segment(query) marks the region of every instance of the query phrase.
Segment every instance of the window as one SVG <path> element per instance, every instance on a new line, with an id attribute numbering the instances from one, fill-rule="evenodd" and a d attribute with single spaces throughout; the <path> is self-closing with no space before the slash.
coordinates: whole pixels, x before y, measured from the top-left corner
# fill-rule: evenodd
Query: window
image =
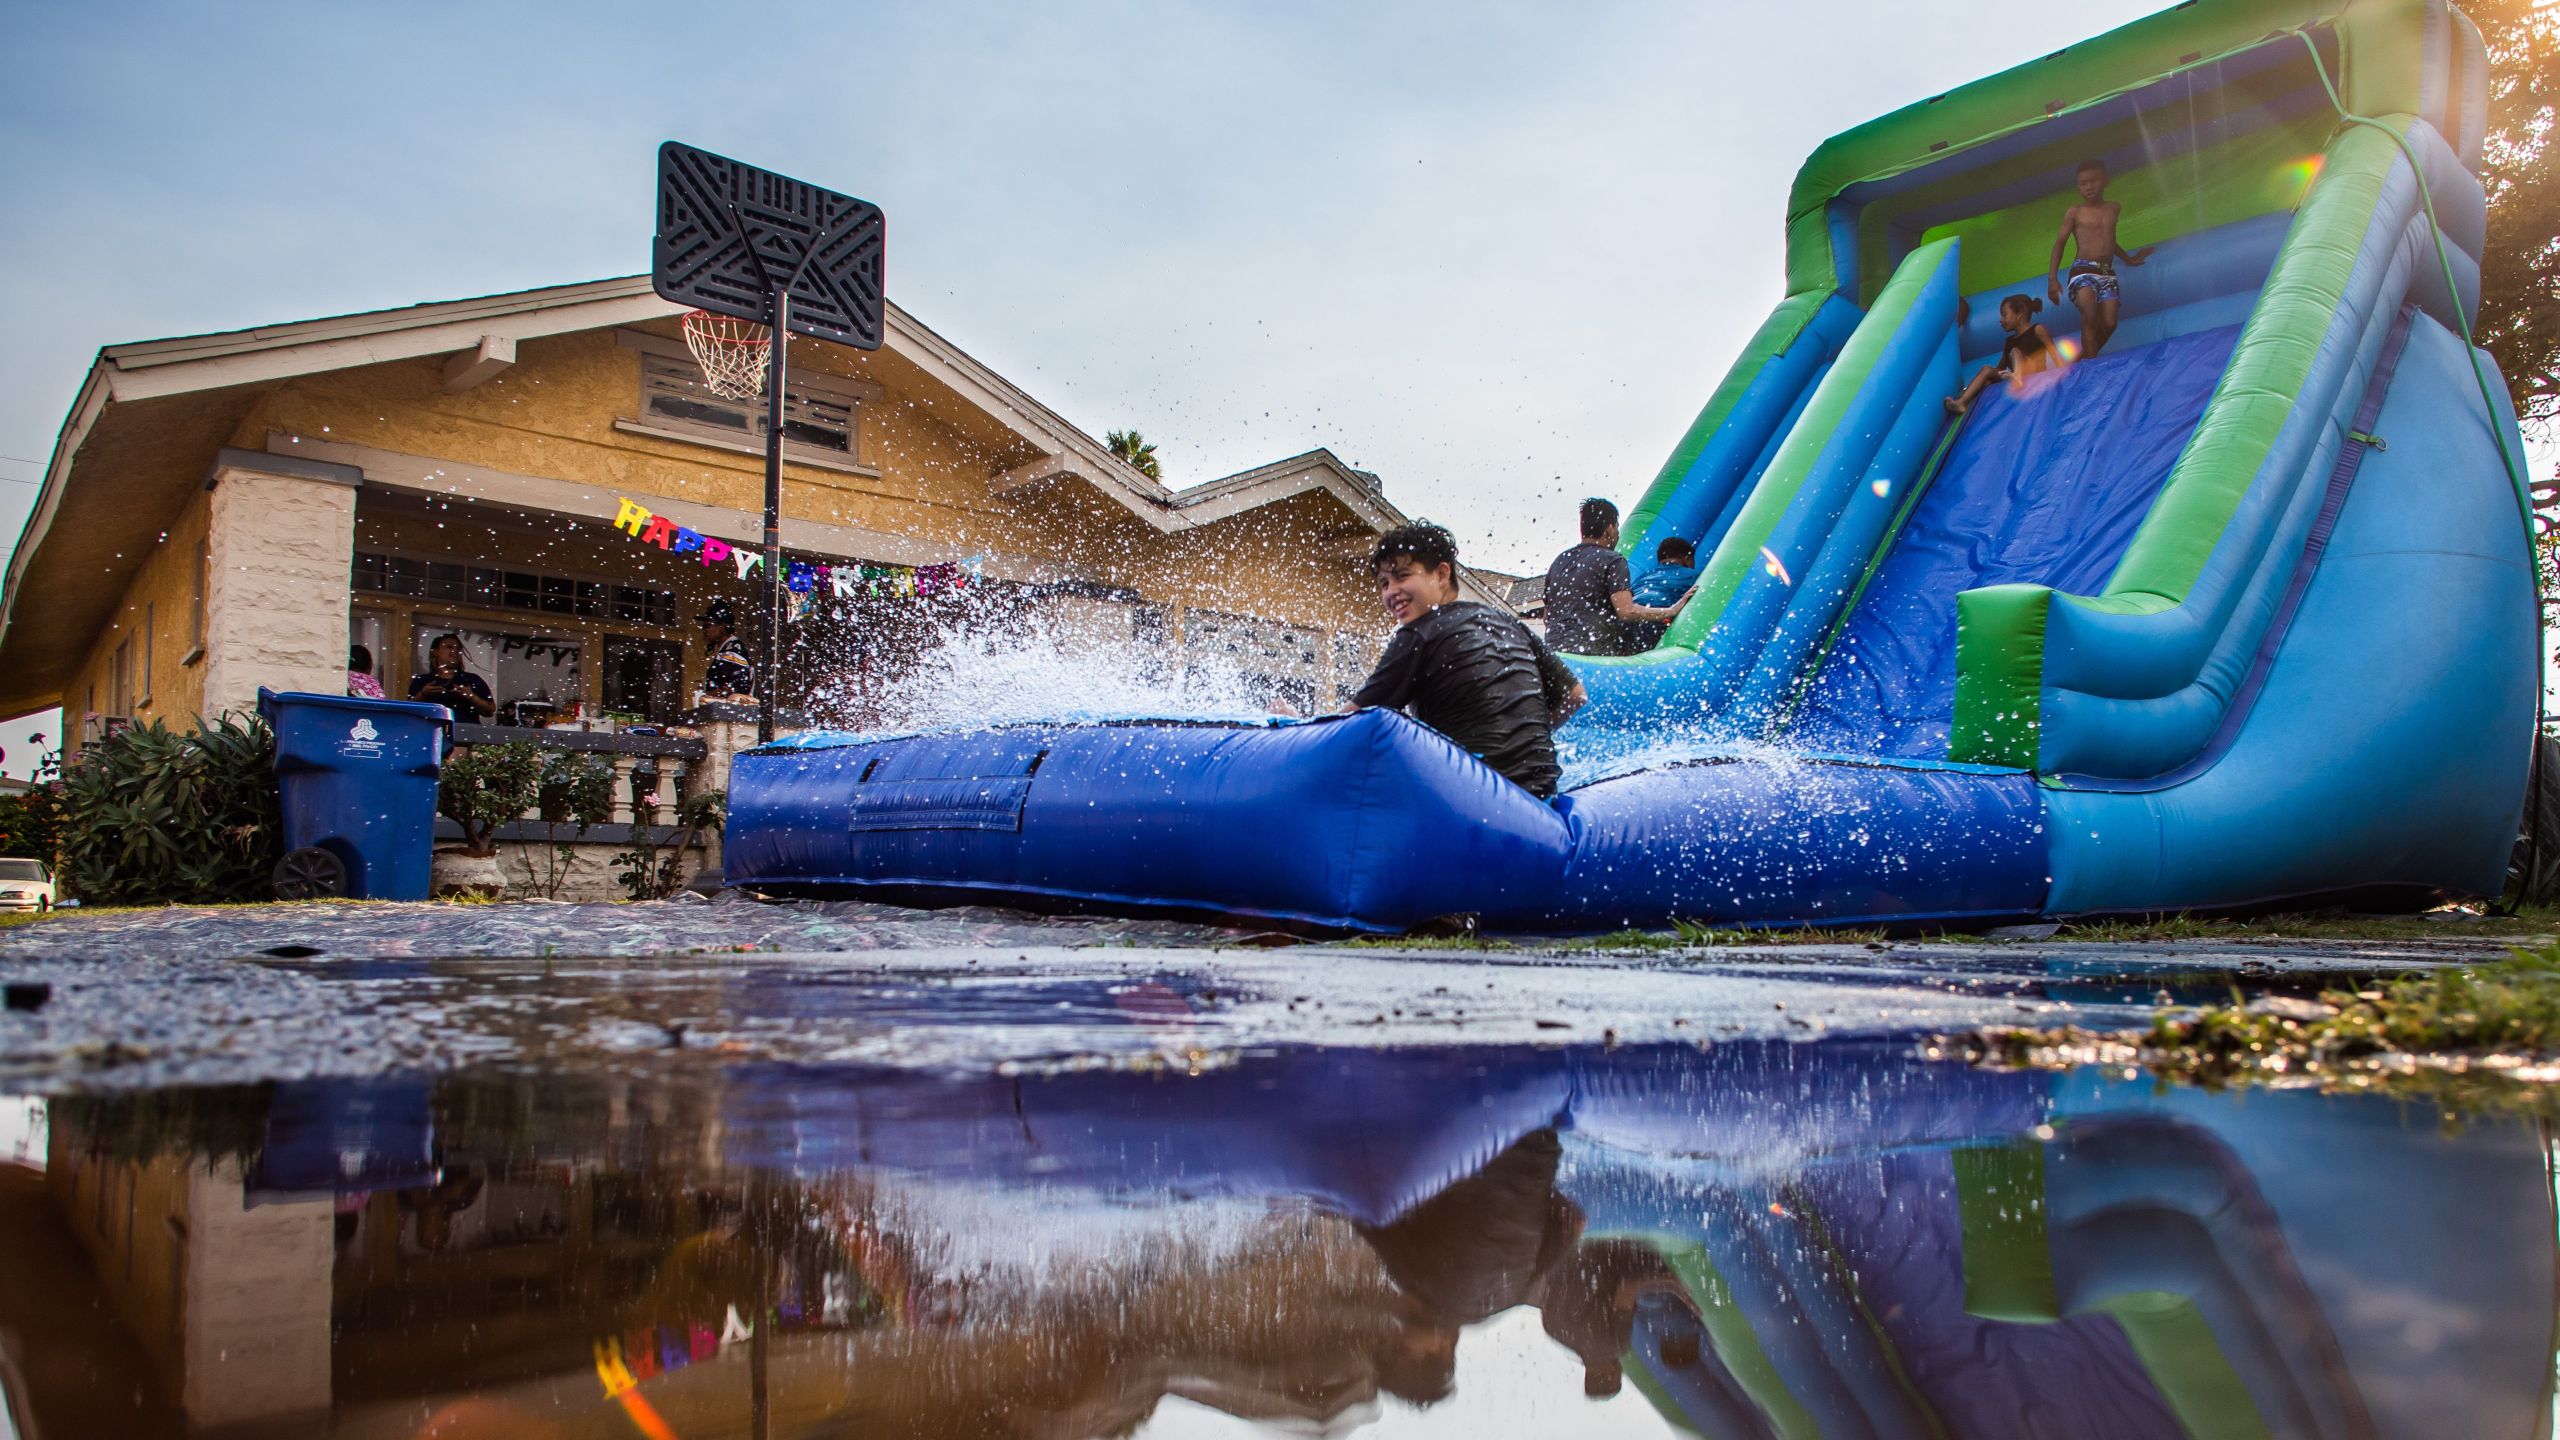
<path id="1" fill-rule="evenodd" d="M 674 593 L 565 576 L 422 560 L 362 551 L 354 557 L 350 584 L 356 592 L 448 602 L 477 607 L 672 626 L 677 622 L 677 602 Z"/>
<path id="2" fill-rule="evenodd" d="M 765 439 L 767 406 L 762 396 L 736 400 L 714 394 L 702 382 L 700 369 L 690 358 L 643 351 L 643 415 L 652 422 L 693 429 L 760 446 Z M 805 380 L 794 376 L 786 391 L 784 434 L 789 444 L 857 459 L 857 398 L 827 385 L 825 379 Z"/>
<path id="3" fill-rule="evenodd" d="M 681 717 L 684 650 L 679 643 L 661 638 L 606 635 L 602 647 L 602 708 L 640 716 L 655 722 L 673 721 Z"/>
<path id="4" fill-rule="evenodd" d="M 146 605 L 139 640 L 137 707 L 148 707 L 152 698 L 152 656 L 156 624 L 156 602 Z"/>
<path id="5" fill-rule="evenodd" d="M 133 695 L 131 685 L 131 641 L 129 637 L 118 642 L 111 655 L 109 670 L 110 713 L 117 716 L 129 716 L 133 710 Z"/>

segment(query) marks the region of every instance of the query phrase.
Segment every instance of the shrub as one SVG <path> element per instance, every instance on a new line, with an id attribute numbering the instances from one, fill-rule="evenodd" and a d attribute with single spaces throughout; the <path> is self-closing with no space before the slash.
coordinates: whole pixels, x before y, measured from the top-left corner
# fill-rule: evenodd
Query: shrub
<path id="1" fill-rule="evenodd" d="M 496 854 L 495 830 L 518 819 L 536 804 L 544 770 L 545 753 L 531 742 L 517 741 L 494 745 L 478 745 L 457 749 L 444 763 L 439 782 L 437 809 L 463 829 L 465 852 L 479 858 Z"/>
<path id="2" fill-rule="evenodd" d="M 58 787 L 60 882 L 67 891 L 91 903 L 201 903 L 265 899 L 281 852 L 281 824 L 271 731 L 256 717 L 226 717 L 196 731 L 174 734 L 158 721 L 130 727 L 88 746 L 66 767 Z"/>
<path id="3" fill-rule="evenodd" d="M 661 846 L 655 836 L 656 805 L 635 806 L 631 849 L 617 853 L 612 863 L 625 890 L 635 900 L 663 899 L 675 893 L 681 883 L 681 868 L 687 852 L 705 832 L 721 833 L 725 825 L 725 790 L 708 790 L 677 803 L 672 820 L 679 831 L 671 845 Z"/>
<path id="4" fill-rule="evenodd" d="M 612 764 L 579 751 L 551 751 L 540 773 L 537 804 L 547 833 L 547 847 L 526 846 L 522 855 L 529 891 L 555 899 L 574 862 L 574 847 L 557 836 L 561 823 L 575 824 L 574 834 L 583 835 L 591 826 L 609 821 L 614 807 L 615 774 Z"/>
<path id="5" fill-rule="evenodd" d="M 561 751 L 550 754 L 540 772 L 538 802 L 544 821 L 554 823 L 572 822 L 580 832 L 610 820 L 614 804 L 614 772 L 611 764 L 581 752 Z"/>

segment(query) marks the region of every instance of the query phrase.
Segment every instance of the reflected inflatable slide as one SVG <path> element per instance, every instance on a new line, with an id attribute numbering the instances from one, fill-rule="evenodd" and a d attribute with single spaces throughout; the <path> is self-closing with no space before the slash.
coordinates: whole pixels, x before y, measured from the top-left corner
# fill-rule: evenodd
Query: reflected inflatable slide
<path id="1" fill-rule="evenodd" d="M 2478 301 L 2485 59 L 2475 27 L 2441 0 L 2200 0 L 1893 113 L 1827 141 L 1803 165 L 1787 205 L 1788 290 L 1627 518 L 1622 545 L 1641 574 L 1661 537 L 1692 538 L 1704 560 L 1698 597 L 1650 654 L 1579 662 L 1592 702 L 1559 736 L 1570 789 L 1543 803 L 1402 715 L 1376 711 L 1305 723 L 1069 723 L 911 736 L 802 735 L 740 757 L 733 772 L 727 878 L 758 890 L 1227 917 L 1293 926 L 1392 931 L 1455 914 L 1507 932 L 1593 931 L 1629 925 L 1955 921 L 2252 906 L 2325 898 L 2394 905 L 2500 889 L 2520 813 L 2532 728 L 2535 618 L 2518 437 L 2496 369 L 2466 338 Z M 2159 248 L 2124 278 L 2123 324 L 2101 353 L 2021 395 L 1996 387 L 1959 422 L 1939 402 L 2001 348 L 2000 297 L 2043 294 L 2047 249 L 2085 158 L 2107 164 L 2125 246 Z M 2068 304 L 2038 318 L 2076 345 Z"/>
<path id="2" fill-rule="evenodd" d="M 968 1433 L 1125 1434 L 1158 1393 L 1192 1393 L 1250 1314 L 1300 1314 L 1310 1293 L 1335 1297 L 1327 1334 L 1458 1333 L 1520 1306 L 1581 1363 L 1587 1395 L 1632 1388 L 1680 1432 L 1717 1437 L 2527 1437 L 2548 1433 L 2559 1259 L 2547 1138 L 2533 1120 L 2447 1113 L 2387 1096 L 2205 1092 L 2107 1070 L 1997 1072 L 1920 1059 L 1905 1042 L 1745 1040 L 1711 1046 L 1385 1052 L 1279 1050 L 1193 1075 L 1109 1070 L 999 1077 L 834 1065 L 735 1065 L 701 1099 L 646 1089 L 543 1100 L 505 1076 L 280 1086 L 248 1187 L 274 1201 L 433 1183 L 439 1174 L 577 1174 L 710 1194 L 768 1194 L 793 1220 L 768 1252 L 812 1291 L 947 1292 L 955 1275 L 982 1286 L 979 1312 L 841 1315 L 774 1347 L 776 1433 L 910 1433 L 912 1415 L 962 1398 L 996 1407 Z M 642 1313 L 700 1321 L 756 1292 L 753 1260 L 713 1234 L 648 1251 L 655 1278 L 578 1293 L 572 1311 L 597 1331 Z M 1211 1398 L 1236 1414 L 1297 1417 L 1308 1433 L 1340 1433 L 1378 1388 L 1321 1345 L 1238 1363 Z M 1118 1418 L 1095 1424 L 1057 1389 L 993 1384 L 986 1346 L 1010 1316 L 1036 1315 L 1055 1347 L 1000 1352 L 1035 1372 L 1099 1352 L 1141 1383 Z M 650 1383 L 647 1396 L 680 1433 L 715 1432 L 738 1416 L 738 1368 L 701 1365 Z M 1213 1259 L 1183 1271 L 1183 1324 L 1098 1347 L 1131 1298 L 1161 1284 L 1187 1239 Z M 803 1251 L 823 1215 L 848 1239 L 831 1260 Z M 1301 1236 L 1273 1252 L 1231 1245 L 1244 1233 Z M 1032 1303 L 1046 1292 L 1085 1297 L 1071 1316 Z M 1387 1289 L 1341 1284 L 1377 1271 Z"/>
<path id="3" fill-rule="evenodd" d="M 1122 1073 L 972 1081 L 817 1067 L 733 1072 L 723 1135 L 732 1159 L 818 1178 L 851 1169 L 1078 1208 L 1239 1200 L 1258 1210 L 1308 1204 L 1355 1221 L 1400 1284 L 1448 1324 L 1473 1324 L 1514 1303 L 1537 1306 L 1550 1336 L 1582 1356 L 1595 1394 L 1629 1383 L 1682 1431 L 1717 1437 L 2024 1435 L 2335 1437 L 2535 1434 L 2548 1412 L 2554 1222 L 2545 1152 L 2531 1123 L 2487 1120 L 2455 1132 L 2385 1101 L 2282 1092 L 2233 1097 L 2080 1073 L 1986 1072 L 1917 1060 L 1903 1045 L 1744 1044 L 1546 1052 L 1282 1053 L 1174 1084 Z"/>

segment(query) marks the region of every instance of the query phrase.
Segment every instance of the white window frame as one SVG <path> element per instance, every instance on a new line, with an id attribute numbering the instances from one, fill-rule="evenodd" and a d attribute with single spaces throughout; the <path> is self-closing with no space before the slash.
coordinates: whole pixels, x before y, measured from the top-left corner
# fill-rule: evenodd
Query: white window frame
<path id="1" fill-rule="evenodd" d="M 618 330 L 617 343 L 640 354 L 640 379 L 634 414 L 615 419 L 616 431 L 760 456 L 765 452 L 765 402 L 760 398 L 737 402 L 716 396 L 700 385 L 697 365 L 683 343 L 636 330 Z M 785 456 L 790 463 L 875 478 L 882 472 L 865 461 L 864 426 L 870 407 L 878 405 L 886 392 L 878 385 L 796 366 L 790 376 L 786 421 L 810 418 L 811 406 L 841 406 L 845 413 L 848 448 L 842 450 L 786 439 Z M 651 395 L 672 393 L 689 403 L 736 410 L 745 424 L 737 428 L 655 413 L 650 410 Z"/>

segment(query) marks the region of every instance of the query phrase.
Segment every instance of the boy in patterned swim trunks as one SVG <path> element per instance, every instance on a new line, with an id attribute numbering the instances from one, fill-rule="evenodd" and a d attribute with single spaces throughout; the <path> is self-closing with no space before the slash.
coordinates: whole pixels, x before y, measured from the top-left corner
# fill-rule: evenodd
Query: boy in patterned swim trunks
<path id="1" fill-rule="evenodd" d="M 2097 356 L 2118 325 L 2121 287 L 2115 271 L 2118 262 L 2134 266 L 2143 264 L 2156 247 L 2146 246 L 2130 253 L 2119 249 L 2116 237 L 2121 205 L 2103 198 L 2109 176 L 2102 162 L 2093 159 L 2080 163 L 2075 176 L 2082 202 L 2068 207 L 2052 249 L 2048 270 L 2048 298 L 2061 303 L 2067 291 L 2057 277 L 2067 242 L 2077 247 L 2068 280 L 2068 293 L 2082 319 L 2083 358 Z"/>

